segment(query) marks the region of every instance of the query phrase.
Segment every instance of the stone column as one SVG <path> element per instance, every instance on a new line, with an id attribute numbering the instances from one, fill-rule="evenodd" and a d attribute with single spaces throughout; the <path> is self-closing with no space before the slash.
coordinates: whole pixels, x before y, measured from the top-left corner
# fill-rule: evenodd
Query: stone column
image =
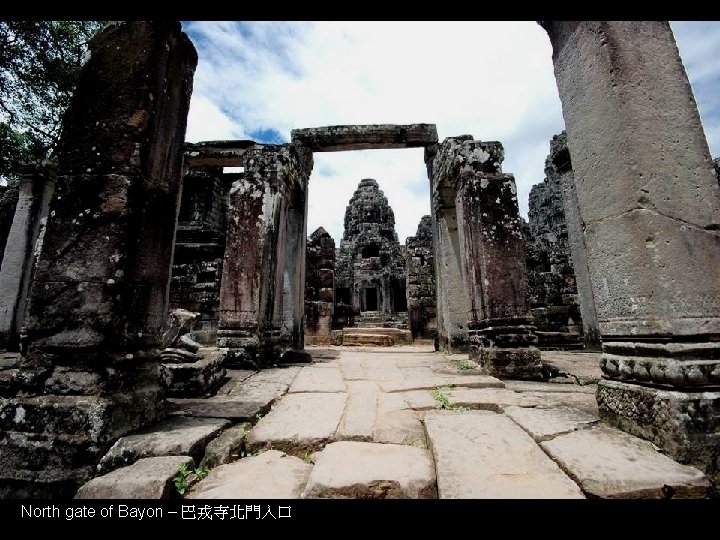
<path id="1" fill-rule="evenodd" d="M 438 144 L 425 146 L 425 160 L 430 181 L 431 211 L 433 234 L 433 246 L 435 257 L 437 328 L 438 345 L 440 349 L 452 353 L 468 352 L 468 332 L 467 325 L 469 305 L 462 274 L 461 251 L 462 247 L 458 231 L 456 203 L 456 186 L 447 175 L 438 174 L 436 159 L 438 152 Z"/>
<path id="2" fill-rule="evenodd" d="M 307 235 L 307 184 L 297 186 L 293 194 L 288 214 L 287 244 L 285 264 L 283 277 L 284 281 L 283 290 L 283 331 L 284 337 L 290 347 L 295 350 L 302 350 L 304 346 L 304 331 L 305 275 L 306 271 L 305 262 Z"/>
<path id="3" fill-rule="evenodd" d="M 515 183 L 512 175 L 501 173 L 500 165 L 503 159 L 503 149 L 501 143 L 475 141 L 468 137 L 446 139 L 441 145 L 434 162 L 435 176 L 446 178 L 457 186 L 456 198 L 459 234 L 462 242 L 461 256 L 464 281 L 468 296 L 468 321 L 470 358 L 478 362 L 485 373 L 505 378 L 536 379 L 542 378 L 540 356 L 527 297 L 527 280 L 522 226 L 519 215 Z"/>
<path id="4" fill-rule="evenodd" d="M 651 440 L 679 461 L 703 464 L 710 473 L 716 472 L 720 443 L 720 256 L 720 195 L 698 110 L 668 22 L 543 22 L 553 44 L 553 59 L 573 163 L 579 210 L 583 223 L 588 262 L 603 343 L 602 368 L 606 378 L 597 388 L 601 418 L 631 433 Z"/>
<path id="5" fill-rule="evenodd" d="M 246 154 L 244 178 L 233 183 L 230 193 L 227 235 L 220 295 L 220 312 L 218 328 L 218 346 L 229 348 L 229 360 L 235 364 L 265 367 L 277 361 L 282 319 L 285 260 L 287 247 L 288 211 L 291 191 L 298 182 L 307 182 L 311 168 L 311 154 L 302 149 L 288 145 L 251 147 Z"/>
<path id="6" fill-rule="evenodd" d="M 163 395 L 157 380 L 158 339 L 166 315 L 169 277 L 181 179 L 182 149 L 197 54 L 178 22 L 133 22 L 110 24 L 91 41 L 89 59 L 83 67 L 74 96 L 65 115 L 58 151 L 58 179 L 30 297 L 26 321 L 29 349 L 13 381 L 21 394 L 0 404 L 0 497 L 11 495 L 35 497 L 71 496 L 77 487 L 95 474 L 95 464 L 116 438 L 157 420 L 164 414 Z"/>
<path id="7" fill-rule="evenodd" d="M 446 206 L 438 199 L 437 204 L 433 209 L 433 223 L 435 232 L 434 236 L 437 301 L 437 318 L 439 345 L 441 349 L 451 353 L 460 353 L 468 350 L 468 333 L 467 324 L 468 300 L 462 276 L 460 250 L 462 249 L 459 238 L 455 206 Z"/>
<path id="8" fill-rule="evenodd" d="M 19 197 L 0 268 L 0 347 L 17 351 L 19 334 L 25 317 L 27 301 L 36 255 L 36 245 L 43 225 L 48 215 L 50 201 L 54 192 L 56 172 L 55 166 L 47 164 L 30 164 L 23 167 L 19 191 Z"/>

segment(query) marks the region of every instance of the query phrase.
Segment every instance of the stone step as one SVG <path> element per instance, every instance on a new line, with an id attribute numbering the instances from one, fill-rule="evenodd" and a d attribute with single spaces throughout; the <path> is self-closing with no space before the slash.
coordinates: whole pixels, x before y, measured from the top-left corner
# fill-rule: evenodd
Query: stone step
<path id="1" fill-rule="evenodd" d="M 131 465 L 117 469 L 105 475 L 94 478 L 79 488 L 75 496 L 76 499 L 163 499 L 178 498 L 179 496 L 173 481 L 181 466 L 191 468 L 194 460 L 188 456 L 160 456 L 140 459 Z"/>
<path id="2" fill-rule="evenodd" d="M 374 327 L 365 326 L 361 327 L 343 328 L 343 343 L 350 335 L 384 335 L 392 338 L 394 344 L 412 344 L 412 335 L 410 331 L 405 329 L 381 327 Z"/>
<path id="3" fill-rule="evenodd" d="M 425 414 L 425 424 L 431 449 L 435 460 L 440 498 L 582 498 L 583 494 L 575 483 L 540 449 L 530 436 L 506 416 L 486 411 L 430 411 Z"/>
<path id="4" fill-rule="evenodd" d="M 373 346 L 390 347 L 394 345 L 395 341 L 392 336 L 385 335 L 365 334 L 351 334 L 343 336 L 342 346 Z"/>
<path id="5" fill-rule="evenodd" d="M 435 471 L 430 453 L 426 450 L 404 445 L 343 441 L 330 444 L 321 452 L 316 455 L 315 465 L 310 474 L 302 498 L 396 499 L 401 498 L 413 499 L 426 498 L 437 498 Z"/>
<path id="6" fill-rule="evenodd" d="M 290 456 L 276 450 L 269 450 L 256 456 L 247 457 L 235 462 L 212 469 L 207 477 L 196 484 L 191 488 L 186 498 L 191 499 L 288 499 L 299 498 L 313 466 L 296 457 Z"/>
<path id="7" fill-rule="evenodd" d="M 656 450 L 651 443 L 605 425 L 598 425 L 593 427 L 558 436 L 541 444 L 542 448 L 574 479 L 587 494 L 595 497 L 632 499 L 641 498 L 705 498 L 710 484 L 704 473 L 693 467 L 679 464 Z"/>
<path id="8" fill-rule="evenodd" d="M 204 418 L 172 417 L 157 424 L 140 433 L 125 436 L 120 438 L 110 449 L 98 464 L 98 472 L 105 473 L 117 468 L 131 464 L 142 458 L 162 456 L 190 456 L 198 461 L 202 458 L 206 444 L 230 423 L 225 419 Z"/>

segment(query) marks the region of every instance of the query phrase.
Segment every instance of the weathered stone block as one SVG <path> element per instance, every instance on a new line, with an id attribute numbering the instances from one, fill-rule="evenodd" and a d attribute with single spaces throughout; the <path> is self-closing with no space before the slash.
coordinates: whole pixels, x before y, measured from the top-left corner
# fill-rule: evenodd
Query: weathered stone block
<path id="1" fill-rule="evenodd" d="M 352 498 L 356 499 L 435 498 L 437 494 L 435 474 L 432 458 L 427 450 L 401 445 L 343 441 L 330 444 L 317 455 L 316 463 L 308 479 L 307 485 L 302 495 L 303 498 Z"/>
<path id="2" fill-rule="evenodd" d="M 245 438 L 252 426 L 250 423 L 243 423 L 222 431 L 220 435 L 211 441 L 206 447 L 203 459 L 200 465 L 206 467 L 211 468 L 232 462 L 240 458 L 245 446 Z"/>
<path id="3" fill-rule="evenodd" d="M 269 450 L 256 456 L 248 457 L 235 462 L 217 467 L 204 479 L 193 486 L 187 496 L 188 499 L 284 499 L 299 498 L 313 466 L 296 457 L 290 456 L 276 450 Z"/>
<path id="4" fill-rule="evenodd" d="M 188 456 L 162 456 L 140 459 L 131 465 L 117 469 L 105 475 L 93 479 L 80 487 L 75 496 L 76 499 L 164 499 L 179 498 L 173 480 L 181 466 L 193 467 L 193 459 Z"/>
<path id="5" fill-rule="evenodd" d="M 199 462 L 206 444 L 230 422 L 226 420 L 216 419 L 201 419 L 181 417 L 174 417 L 166 420 L 144 432 L 125 436 L 118 440 L 102 459 L 98 465 L 98 472 L 105 473 L 121 466 L 133 463 L 141 458 L 156 456 L 191 456 Z"/>

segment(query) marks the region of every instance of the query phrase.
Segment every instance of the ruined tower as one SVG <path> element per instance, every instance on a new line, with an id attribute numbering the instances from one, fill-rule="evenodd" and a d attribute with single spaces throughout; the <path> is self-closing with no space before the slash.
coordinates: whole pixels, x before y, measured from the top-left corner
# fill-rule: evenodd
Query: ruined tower
<path id="1" fill-rule="evenodd" d="M 421 220 L 415 235 L 406 239 L 407 296 L 409 328 L 414 338 L 434 339 L 437 335 L 436 304 L 436 287 L 434 265 L 434 256 L 432 226 L 432 219 L 431 215 L 424 215 Z"/>
<path id="2" fill-rule="evenodd" d="M 387 199 L 374 179 L 362 179 L 348 204 L 344 220 L 344 233 L 339 250 L 336 267 L 336 303 L 351 307 L 353 313 L 357 315 L 366 312 L 377 312 L 377 317 L 386 318 L 395 313 L 407 311 L 404 255 L 395 230 L 395 217 Z"/>
<path id="3" fill-rule="evenodd" d="M 307 344 L 324 343 L 329 341 L 334 309 L 335 241 L 324 228 L 320 227 L 309 236 L 306 251 L 305 311 L 305 335 Z"/>

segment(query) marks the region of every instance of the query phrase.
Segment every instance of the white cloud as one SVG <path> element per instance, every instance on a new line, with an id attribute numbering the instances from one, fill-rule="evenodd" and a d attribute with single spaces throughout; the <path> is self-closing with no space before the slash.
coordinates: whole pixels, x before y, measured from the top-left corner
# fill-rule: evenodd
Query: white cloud
<path id="1" fill-rule="evenodd" d="M 481 140 L 500 140 L 505 148 L 504 171 L 516 174 L 522 215 L 527 215 L 527 196 L 532 185 L 541 181 L 550 138 L 564 128 L 553 72 L 550 43 L 544 31 L 534 22 L 478 22 L 364 22 L 270 23 L 194 22 L 185 26 L 197 47 L 200 59 L 195 80 L 189 132 L 194 139 L 253 138 L 269 130 L 289 141 L 291 129 L 338 124 L 403 123 L 436 123 L 440 138 L 468 133 Z M 316 154 L 310 189 L 309 232 L 321 224 L 339 241 L 345 208 L 361 177 L 376 178 L 395 211 L 399 240 L 414 234 L 421 216 L 430 212 L 428 184 L 421 150 Z M 706 37 L 694 36 L 697 61 L 688 63 L 689 76 L 705 79 L 715 73 L 704 59 L 718 56 L 720 27 Z M 709 134 L 718 132 L 718 122 L 702 117 Z M 679 37 L 681 52 L 685 46 Z"/>
<path id="2" fill-rule="evenodd" d="M 188 123 L 186 135 L 187 142 L 195 142 L 211 140 L 236 139 L 242 139 L 247 138 L 238 124 L 220 110 L 217 105 L 210 100 L 207 96 L 201 95 L 194 95 L 192 99 L 192 104 L 188 116 Z"/>

